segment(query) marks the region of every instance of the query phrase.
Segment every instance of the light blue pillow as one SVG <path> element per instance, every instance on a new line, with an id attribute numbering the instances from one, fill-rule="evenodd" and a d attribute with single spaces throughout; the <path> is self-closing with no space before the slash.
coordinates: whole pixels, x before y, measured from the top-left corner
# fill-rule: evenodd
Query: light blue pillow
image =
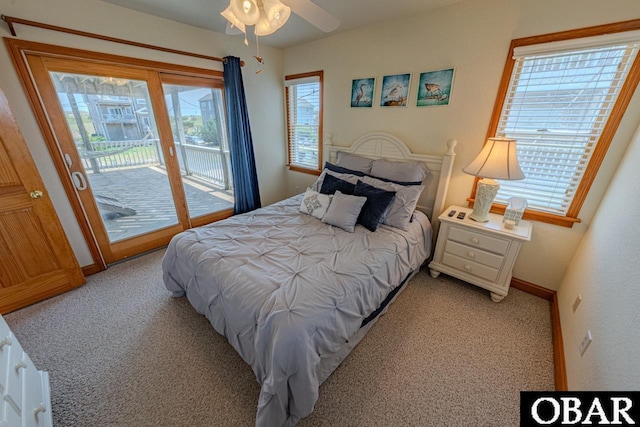
<path id="1" fill-rule="evenodd" d="M 412 161 L 403 162 L 401 161 L 391 161 L 384 159 L 378 159 L 373 162 L 370 175 L 394 181 L 409 182 L 422 182 L 428 175 L 430 171 L 424 162 Z"/>
<path id="2" fill-rule="evenodd" d="M 374 161 L 372 159 L 341 151 L 337 151 L 337 157 L 336 164 L 339 166 L 368 174 L 371 172 L 372 165 Z"/>
<path id="3" fill-rule="evenodd" d="M 348 232 L 354 232 L 356 223 L 363 206 L 367 200 L 367 197 L 361 197 L 343 194 L 338 189 L 335 193 L 327 211 L 322 218 L 322 222 L 338 227 Z"/>

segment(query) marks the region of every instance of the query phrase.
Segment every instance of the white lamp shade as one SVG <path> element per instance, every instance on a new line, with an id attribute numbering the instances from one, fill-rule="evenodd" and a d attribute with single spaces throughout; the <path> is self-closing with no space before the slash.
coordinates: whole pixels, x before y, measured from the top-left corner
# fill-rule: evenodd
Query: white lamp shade
<path id="1" fill-rule="evenodd" d="M 496 137 L 494 138 L 489 138 L 476 158 L 468 165 L 462 169 L 465 173 L 476 176 L 485 178 L 507 180 L 517 180 L 525 177 L 519 165 L 516 152 L 516 140 L 514 139 Z"/>
<path id="2" fill-rule="evenodd" d="M 255 0 L 230 0 L 230 6 L 231 10 L 238 20 L 247 25 L 255 25 L 258 21 L 260 17 L 260 11 L 258 6 Z"/>

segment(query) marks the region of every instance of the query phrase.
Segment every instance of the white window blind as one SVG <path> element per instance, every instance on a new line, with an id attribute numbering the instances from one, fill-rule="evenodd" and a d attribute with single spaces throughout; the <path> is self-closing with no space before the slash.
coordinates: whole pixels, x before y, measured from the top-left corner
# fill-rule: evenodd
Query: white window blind
<path id="1" fill-rule="evenodd" d="M 297 79 L 293 79 L 285 81 L 287 101 L 287 125 L 289 149 L 289 164 L 315 170 L 320 168 L 319 161 L 319 145 L 320 141 L 319 130 L 321 104 L 321 84 L 319 75 Z"/>
<path id="2" fill-rule="evenodd" d="M 561 215 L 566 215 L 578 187 L 638 51 L 640 43 L 636 36 L 635 40 L 610 39 L 608 43 L 601 38 L 591 46 L 559 42 L 519 48 L 514 52 L 515 63 L 496 133 L 517 140 L 518 158 L 526 179 L 518 181 L 500 181 L 501 187 L 495 201 L 506 203 L 510 197 L 526 197 L 530 209 Z"/>

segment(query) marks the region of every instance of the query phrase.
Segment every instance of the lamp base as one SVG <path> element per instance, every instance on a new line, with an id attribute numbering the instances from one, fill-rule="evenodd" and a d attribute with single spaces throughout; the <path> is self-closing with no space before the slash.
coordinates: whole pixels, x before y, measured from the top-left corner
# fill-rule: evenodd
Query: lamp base
<path id="1" fill-rule="evenodd" d="M 500 187 L 499 183 L 492 179 L 485 178 L 480 180 L 477 185 L 476 196 L 472 213 L 468 217 L 477 222 L 488 222 L 489 219 L 488 214 L 494 199 Z"/>

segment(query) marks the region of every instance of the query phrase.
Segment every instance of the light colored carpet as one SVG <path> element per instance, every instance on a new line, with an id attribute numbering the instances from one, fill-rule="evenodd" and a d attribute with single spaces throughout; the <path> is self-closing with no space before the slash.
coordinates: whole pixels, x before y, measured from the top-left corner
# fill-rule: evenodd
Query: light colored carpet
<path id="1" fill-rule="evenodd" d="M 37 367 L 50 372 L 54 426 L 253 426 L 260 387 L 250 369 L 220 334 L 182 298 L 172 299 L 162 284 L 160 262 L 165 251 L 158 251 L 114 266 L 89 278 L 84 287 L 4 316 Z M 519 390 L 552 390 L 554 386 L 549 302 L 514 289 L 500 304 L 493 303 L 486 291 L 443 275 L 433 280 L 425 267 L 409 284 L 389 310 L 320 389 L 320 397 L 311 416 L 298 423 L 303 426 L 513 426 L 519 423 Z"/>

